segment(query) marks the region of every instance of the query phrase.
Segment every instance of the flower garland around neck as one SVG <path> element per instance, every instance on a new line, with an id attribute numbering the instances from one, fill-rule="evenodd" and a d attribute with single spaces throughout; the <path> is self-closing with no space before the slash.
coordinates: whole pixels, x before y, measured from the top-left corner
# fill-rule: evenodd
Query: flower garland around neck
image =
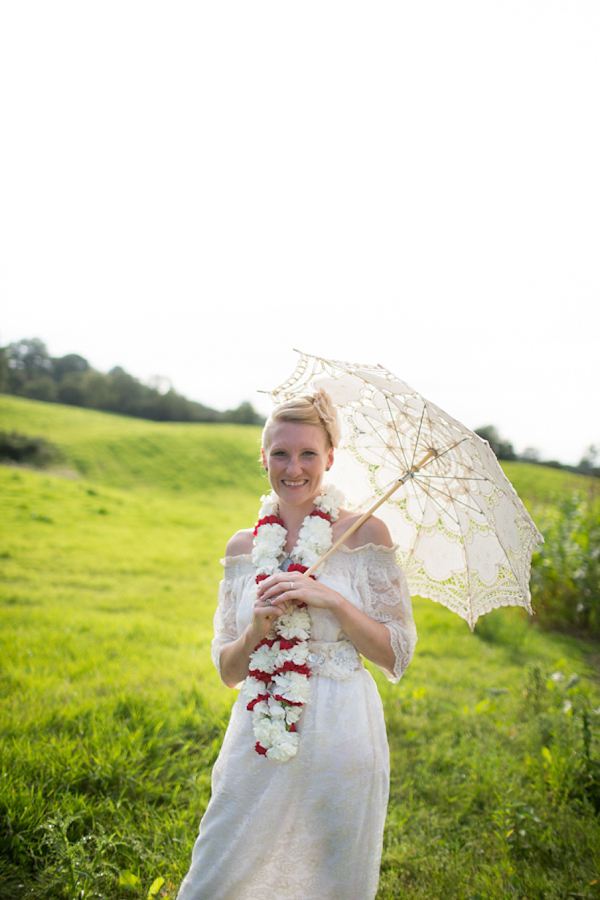
<path id="1" fill-rule="evenodd" d="M 243 689 L 248 708 L 252 713 L 256 752 L 278 762 L 283 762 L 296 755 L 300 743 L 296 724 L 310 695 L 310 676 L 308 639 L 310 635 L 311 621 L 306 605 L 302 604 L 276 619 L 271 630 L 251 654 L 248 674 Z M 315 502 L 315 508 L 303 521 L 296 545 L 290 555 L 292 561 L 287 570 L 304 572 L 332 547 L 332 524 L 338 517 L 344 496 L 333 486 L 326 486 Z M 287 531 L 278 513 L 278 498 L 274 491 L 261 498 L 259 517 L 254 533 L 252 560 L 257 571 L 256 584 L 282 569 Z"/>

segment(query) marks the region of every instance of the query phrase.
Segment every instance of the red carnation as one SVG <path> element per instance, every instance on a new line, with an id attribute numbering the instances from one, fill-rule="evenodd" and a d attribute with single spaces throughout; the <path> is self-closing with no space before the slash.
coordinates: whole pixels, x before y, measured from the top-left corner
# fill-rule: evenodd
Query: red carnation
<path id="1" fill-rule="evenodd" d="M 305 664 L 298 664 L 291 661 L 286 661 L 283 666 L 279 671 L 282 672 L 293 671 L 307 676 L 308 678 L 310 675 L 310 671 L 309 667 Z"/>
<path id="2" fill-rule="evenodd" d="M 297 702 L 286 699 L 281 695 L 277 694 L 274 695 L 274 699 L 280 702 L 289 706 L 293 706 L 302 707 L 304 704 L 301 702 Z"/>
<path id="3" fill-rule="evenodd" d="M 296 724 L 294 723 L 292 723 L 288 730 L 291 732 L 297 732 Z"/>
<path id="4" fill-rule="evenodd" d="M 253 535 L 256 536 L 259 528 L 263 525 L 272 524 L 278 524 L 285 527 L 283 520 L 278 516 L 273 515 L 271 516 L 267 516 L 261 519 L 259 519 L 253 531 Z"/>
<path id="5" fill-rule="evenodd" d="M 321 510 L 317 509 L 314 510 L 314 511 L 310 513 L 310 516 L 317 516 L 322 518 L 330 522 L 332 521 L 330 514 L 326 513 Z"/>
<path id="6" fill-rule="evenodd" d="M 301 573 L 307 572 L 308 568 L 307 566 L 304 566 L 298 563 L 292 563 L 286 571 L 288 572 L 297 571 Z M 308 576 L 315 579 L 315 575 Z M 296 605 L 301 606 L 300 603 Z"/>
<path id="7" fill-rule="evenodd" d="M 249 675 L 259 681 L 263 681 L 267 684 L 271 682 L 272 678 L 272 674 L 264 672 L 260 670 L 249 670 Z"/>
<path id="8" fill-rule="evenodd" d="M 268 574 L 259 574 L 255 577 L 255 581 L 257 584 L 269 577 Z"/>
<path id="9" fill-rule="evenodd" d="M 259 742 L 256 742 L 255 746 L 255 750 L 258 754 L 262 755 L 266 755 L 267 753 L 267 749 L 262 746 Z"/>
<path id="10" fill-rule="evenodd" d="M 266 637 L 265 637 L 257 644 L 255 650 L 262 646 L 267 646 L 272 649 L 274 643 L 276 642 L 276 639 L 270 639 Z"/>
<path id="11" fill-rule="evenodd" d="M 252 711 L 257 703 L 264 700 L 268 700 L 268 694 L 259 694 L 256 698 L 249 702 L 247 706 L 247 710 Z"/>
<path id="12" fill-rule="evenodd" d="M 299 641 L 296 639 L 289 640 L 284 638 L 280 638 L 280 650 L 287 650 L 291 649 L 297 645 Z"/>

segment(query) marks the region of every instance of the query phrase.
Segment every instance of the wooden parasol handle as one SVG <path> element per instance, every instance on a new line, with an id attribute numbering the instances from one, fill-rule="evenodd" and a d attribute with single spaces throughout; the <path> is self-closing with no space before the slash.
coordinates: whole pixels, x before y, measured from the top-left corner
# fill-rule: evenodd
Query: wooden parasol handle
<path id="1" fill-rule="evenodd" d="M 331 547 L 324 555 L 307 570 L 306 575 L 312 575 L 317 568 L 352 534 L 403 484 L 412 477 L 432 458 L 438 455 L 435 450 L 430 449 L 417 465 L 407 472 L 402 475 L 382 497 L 375 502 L 373 506 L 358 519 L 349 528 Z"/>

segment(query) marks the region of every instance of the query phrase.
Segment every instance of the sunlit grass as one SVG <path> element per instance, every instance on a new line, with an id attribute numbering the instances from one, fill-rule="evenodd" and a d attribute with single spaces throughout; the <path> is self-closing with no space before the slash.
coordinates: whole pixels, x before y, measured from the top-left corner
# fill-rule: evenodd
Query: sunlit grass
<path id="1" fill-rule="evenodd" d="M 43 436 L 64 447 L 72 478 L 0 466 L 0 488 L 3 499 L 0 601 L 0 715 L 2 770 L 0 789 L 0 899 L 146 898 L 153 884 L 163 897 L 172 898 L 187 867 L 197 825 L 209 796 L 211 768 L 219 748 L 233 694 L 220 684 L 209 657 L 220 558 L 230 533 L 253 522 L 264 481 L 256 463 L 257 431 L 224 426 L 161 426 L 87 411 L 0 397 L 10 428 Z M 415 598 L 419 640 L 415 657 L 399 687 L 375 673 L 384 701 L 392 758 L 391 799 L 378 898 L 551 898 L 598 897 L 599 819 L 597 645 L 541 631 L 518 610 L 499 610 L 481 619 L 473 636 L 464 622 L 437 604 Z M 550 489 L 545 470 L 526 471 L 527 500 L 548 502 Z"/>

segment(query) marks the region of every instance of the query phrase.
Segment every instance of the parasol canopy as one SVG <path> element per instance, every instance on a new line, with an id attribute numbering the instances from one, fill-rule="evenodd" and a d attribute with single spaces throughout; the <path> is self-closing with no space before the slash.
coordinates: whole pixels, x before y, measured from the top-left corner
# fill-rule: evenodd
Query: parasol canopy
<path id="1" fill-rule="evenodd" d="M 275 403 L 322 388 L 328 392 L 338 409 L 343 434 L 335 458 L 335 484 L 344 492 L 350 509 L 364 513 L 352 530 L 374 512 L 387 524 L 397 547 L 398 560 L 407 577 L 411 593 L 437 601 L 465 619 L 473 630 L 478 617 L 495 608 L 510 605 L 524 606 L 531 614 L 529 583 L 532 551 L 543 539 L 486 441 L 382 367 L 329 360 L 301 353 L 294 373 L 281 385 L 269 393 Z M 349 530 L 330 552 L 349 535 Z"/>

